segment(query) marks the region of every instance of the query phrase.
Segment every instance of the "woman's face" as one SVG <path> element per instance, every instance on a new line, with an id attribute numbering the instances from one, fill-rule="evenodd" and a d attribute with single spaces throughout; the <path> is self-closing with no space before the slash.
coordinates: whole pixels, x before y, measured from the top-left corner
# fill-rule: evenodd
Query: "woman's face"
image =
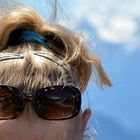
<path id="1" fill-rule="evenodd" d="M 1 120 L 0 123 L 0 140 L 12 140 L 10 139 L 17 140 L 82 140 L 82 136 L 87 123 L 89 118 L 91 114 L 91 112 L 88 108 L 83 114 L 81 112 L 75 117 L 71 119 L 66 120 L 52 121 L 45 120 L 41 118 L 40 118 L 34 113 L 28 113 L 28 114 L 24 112 L 23 113 L 21 116 L 15 119 L 9 120 Z"/>

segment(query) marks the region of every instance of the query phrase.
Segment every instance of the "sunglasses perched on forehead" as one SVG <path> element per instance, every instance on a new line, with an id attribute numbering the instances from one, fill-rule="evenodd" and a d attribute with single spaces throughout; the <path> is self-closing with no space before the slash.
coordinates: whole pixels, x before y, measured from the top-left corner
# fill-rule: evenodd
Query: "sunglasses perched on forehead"
<path id="1" fill-rule="evenodd" d="M 60 120 L 69 119 L 74 117 L 78 115 L 81 108 L 81 95 L 80 91 L 76 87 L 70 86 L 59 85 L 42 88 L 31 94 L 26 93 L 26 94 L 17 88 L 5 85 L 0 85 L 0 120 L 5 120 L 17 118 L 23 111 L 27 102 L 31 102 L 33 108 L 37 115 L 42 118 L 48 120 Z"/>

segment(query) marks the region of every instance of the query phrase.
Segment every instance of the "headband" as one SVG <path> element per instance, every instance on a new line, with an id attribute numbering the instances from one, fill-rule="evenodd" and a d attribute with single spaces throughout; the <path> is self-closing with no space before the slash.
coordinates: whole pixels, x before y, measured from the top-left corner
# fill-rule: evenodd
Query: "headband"
<path id="1" fill-rule="evenodd" d="M 55 50 L 58 49 L 60 49 L 56 47 L 59 45 L 62 45 L 57 41 L 54 39 L 57 39 L 55 36 L 53 41 L 55 42 L 51 42 L 49 39 L 51 38 L 48 38 L 48 41 L 46 38 L 39 34 L 28 29 L 18 29 L 14 31 L 10 34 L 10 36 L 6 46 L 14 46 L 27 43 L 37 43 L 37 44 L 45 46 L 46 48 L 50 45 L 49 43 L 52 43 L 52 46 L 56 45 Z M 34 55 L 37 55 L 48 59 L 60 65 L 64 65 L 63 64 L 62 60 L 58 58 L 55 56 L 50 55 L 45 52 L 34 52 Z M 8 53 L 4 54 L 4 52 L 0 57 L 0 61 L 2 61 L 12 59 L 23 59 L 24 57 L 24 55 L 20 54 Z M 49 34 L 50 36 L 52 35 L 50 34 Z M 49 40 L 50 42 L 48 43 Z M 55 43 L 57 44 L 54 44 Z"/>
<path id="2" fill-rule="evenodd" d="M 40 52 L 36 51 L 35 53 L 34 51 L 34 55 L 36 55 L 50 60 L 58 64 L 58 65 L 62 65 L 60 66 L 64 65 L 64 64 L 62 60 L 54 56 L 50 55 L 49 54 L 44 52 Z M 0 56 L 0 61 L 8 60 L 13 59 L 23 59 L 24 57 L 24 55 L 22 54 L 8 53 L 1 53 Z"/>

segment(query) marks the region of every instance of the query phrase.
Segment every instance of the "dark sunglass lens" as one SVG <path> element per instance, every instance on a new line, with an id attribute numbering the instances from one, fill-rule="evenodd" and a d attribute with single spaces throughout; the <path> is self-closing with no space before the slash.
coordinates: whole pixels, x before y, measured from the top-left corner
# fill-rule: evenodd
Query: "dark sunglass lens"
<path id="1" fill-rule="evenodd" d="M 71 86 L 65 86 L 62 91 L 61 93 L 64 97 L 65 98 L 70 99 L 74 99 L 69 102 L 66 102 L 68 101 L 65 102 L 70 104 L 74 107 L 71 113 L 71 116 L 69 117 L 73 117 L 76 116 L 79 112 L 81 108 L 81 95 L 80 91 L 76 88 Z"/>
<path id="2" fill-rule="evenodd" d="M 81 105 L 81 97 L 79 91 L 78 94 L 80 96 L 77 96 L 77 93 L 71 88 L 67 86 L 63 87 L 64 86 L 54 86 L 56 87 L 51 87 L 44 89 L 40 90 L 36 97 L 35 96 L 34 105 L 36 111 L 39 116 L 44 118 L 46 119 L 53 120 L 57 120 L 70 118 L 76 116 L 79 112 Z"/>
<path id="3" fill-rule="evenodd" d="M 2 85 L 0 87 L 0 120 L 5 119 L 9 119 L 16 118 L 21 111 L 22 111 L 24 106 L 23 105 L 23 99 L 17 90 L 11 87 L 7 87 Z"/>

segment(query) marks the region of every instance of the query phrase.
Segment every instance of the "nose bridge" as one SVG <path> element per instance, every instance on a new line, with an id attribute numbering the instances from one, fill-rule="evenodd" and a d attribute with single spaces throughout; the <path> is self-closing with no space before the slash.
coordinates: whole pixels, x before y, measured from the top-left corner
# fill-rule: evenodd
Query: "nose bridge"
<path id="1" fill-rule="evenodd" d="M 35 113 L 34 108 L 33 110 L 32 102 L 27 102 L 21 116 L 18 118 L 23 120 L 29 124 L 35 123 L 37 119 L 39 119 L 38 115 Z M 30 101 L 30 97 L 29 100 L 27 101 Z"/>
<path id="2" fill-rule="evenodd" d="M 34 99 L 33 98 L 34 95 L 30 93 L 28 94 L 29 95 L 25 94 L 25 98 L 24 96 L 26 102 L 30 102 Z"/>
<path id="3" fill-rule="evenodd" d="M 24 98 L 25 106 L 23 111 L 19 118 L 20 119 L 24 120 L 24 121 L 29 123 L 30 124 L 32 122 L 36 123 L 34 122 L 39 118 L 35 111 L 34 112 L 33 104 L 33 102 L 32 104 L 35 94 L 35 92 L 23 92 L 24 96 Z"/>

